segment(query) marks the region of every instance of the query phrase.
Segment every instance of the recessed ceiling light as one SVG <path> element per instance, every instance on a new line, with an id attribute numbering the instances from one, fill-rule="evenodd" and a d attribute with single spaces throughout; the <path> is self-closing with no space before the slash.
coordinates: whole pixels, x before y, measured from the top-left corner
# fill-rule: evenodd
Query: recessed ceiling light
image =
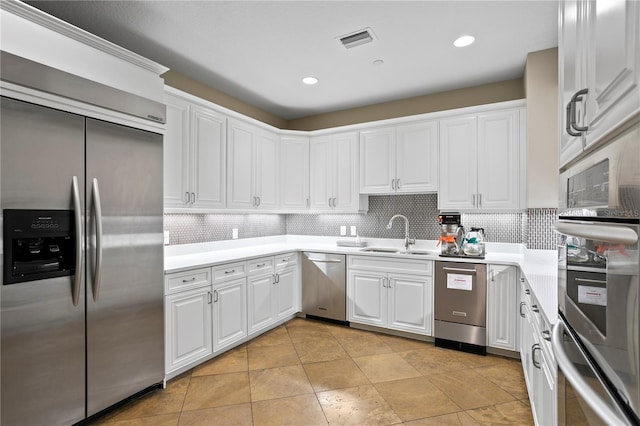
<path id="1" fill-rule="evenodd" d="M 311 85 L 317 84 L 319 81 L 319 79 L 315 77 L 310 76 L 302 78 L 302 81 L 304 84 Z"/>
<path id="2" fill-rule="evenodd" d="M 455 40 L 453 44 L 457 47 L 463 47 L 467 46 L 471 44 L 475 41 L 475 37 L 474 37 L 470 35 L 464 35 Z"/>
<path id="3" fill-rule="evenodd" d="M 373 65 L 380 66 L 384 64 L 384 60 L 380 59 L 378 59 L 373 61 Z"/>

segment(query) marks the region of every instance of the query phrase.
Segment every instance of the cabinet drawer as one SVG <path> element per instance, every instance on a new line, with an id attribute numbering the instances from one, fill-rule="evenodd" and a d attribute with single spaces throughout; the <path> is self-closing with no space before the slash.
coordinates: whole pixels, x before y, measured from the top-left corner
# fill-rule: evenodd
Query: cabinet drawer
<path id="1" fill-rule="evenodd" d="M 172 274 L 165 276 L 165 293 L 167 294 L 207 285 L 211 284 L 211 268 L 204 268 Z"/>
<path id="2" fill-rule="evenodd" d="M 249 268 L 248 274 L 255 275 L 269 273 L 273 273 L 274 267 L 274 257 L 266 257 L 264 258 L 256 259 L 248 261 L 248 270 Z"/>
<path id="3" fill-rule="evenodd" d="M 289 266 L 295 266 L 298 262 L 298 252 L 291 252 L 293 253 L 288 253 L 276 256 L 275 257 L 275 267 L 279 269 L 285 268 Z"/>
<path id="4" fill-rule="evenodd" d="M 349 256 L 348 264 L 350 269 L 357 269 L 371 271 L 396 272 L 426 275 L 433 275 L 433 261 L 429 260 L 411 260 L 399 258 L 388 258 L 373 256 Z"/>
<path id="5" fill-rule="evenodd" d="M 215 283 L 228 280 L 242 277 L 246 276 L 246 262 L 240 262 L 238 263 L 221 265 L 213 268 L 213 279 Z"/>

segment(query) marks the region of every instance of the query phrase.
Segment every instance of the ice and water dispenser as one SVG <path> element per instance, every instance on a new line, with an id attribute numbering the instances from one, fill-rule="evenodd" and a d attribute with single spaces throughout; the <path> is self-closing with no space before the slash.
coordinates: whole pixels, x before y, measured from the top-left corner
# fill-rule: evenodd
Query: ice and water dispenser
<path id="1" fill-rule="evenodd" d="M 72 210 L 30 210 L 4 209 L 3 214 L 3 256 L 4 274 L 3 285 L 13 284 L 55 277 L 71 275 L 75 274 L 75 260 L 76 252 L 75 245 L 74 216 Z"/>

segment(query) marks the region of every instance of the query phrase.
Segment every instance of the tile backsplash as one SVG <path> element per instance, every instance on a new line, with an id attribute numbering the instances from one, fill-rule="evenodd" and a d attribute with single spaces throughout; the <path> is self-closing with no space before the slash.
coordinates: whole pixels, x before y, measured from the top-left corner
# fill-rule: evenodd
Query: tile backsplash
<path id="1" fill-rule="evenodd" d="M 369 212 L 365 214 L 293 214 L 285 215 L 249 214 L 245 215 L 229 214 L 165 214 L 165 230 L 170 231 L 170 244 L 181 244 L 232 239 L 232 228 L 239 229 L 239 238 L 247 238 L 287 234 L 304 235 L 340 236 L 340 226 L 347 226 L 348 234 L 351 226 L 356 226 L 357 232 L 361 237 L 382 238 L 404 238 L 404 223 L 401 219 L 394 222 L 391 229 L 386 228 L 390 218 L 395 214 L 403 214 L 409 219 L 409 235 L 418 239 L 436 240 L 441 233 L 437 220 L 437 194 L 409 195 L 369 196 Z M 472 226 L 484 228 L 488 242 L 523 243 L 530 249 L 556 249 L 556 239 L 553 229 L 553 224 L 557 217 L 557 209 L 530 209 L 523 213 L 463 213 L 462 222 L 467 230 Z"/>

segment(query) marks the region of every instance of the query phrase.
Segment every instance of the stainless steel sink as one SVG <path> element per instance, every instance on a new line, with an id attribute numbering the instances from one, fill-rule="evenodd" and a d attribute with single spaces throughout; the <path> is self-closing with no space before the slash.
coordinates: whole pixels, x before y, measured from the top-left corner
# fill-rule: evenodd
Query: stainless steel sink
<path id="1" fill-rule="evenodd" d="M 360 251 L 366 252 L 381 253 L 397 253 L 401 251 L 400 249 L 388 247 L 368 247 L 360 249 Z"/>
<path id="2" fill-rule="evenodd" d="M 418 249 L 404 250 L 400 248 L 386 247 L 367 247 L 359 250 L 363 252 L 378 253 L 388 253 L 399 254 L 422 255 L 434 255 L 439 252 L 436 250 L 424 250 Z"/>

